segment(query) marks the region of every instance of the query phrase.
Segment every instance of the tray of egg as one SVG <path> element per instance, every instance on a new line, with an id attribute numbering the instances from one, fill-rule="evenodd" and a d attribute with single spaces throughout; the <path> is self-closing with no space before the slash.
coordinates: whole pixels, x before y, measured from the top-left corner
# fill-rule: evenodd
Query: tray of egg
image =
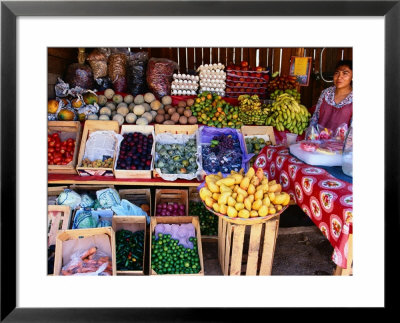
<path id="1" fill-rule="evenodd" d="M 171 84 L 171 94 L 174 95 L 195 95 L 197 94 L 197 90 L 199 86 L 198 82 L 199 80 L 199 76 L 186 74 L 173 74 L 173 80 Z"/>
<path id="2" fill-rule="evenodd" d="M 200 79 L 200 88 L 199 93 L 206 91 L 208 91 L 212 93 L 216 93 L 217 95 L 224 96 L 225 92 L 226 83 L 225 82 L 226 78 L 226 74 L 224 70 L 225 66 L 220 63 L 215 63 L 213 64 L 206 64 L 199 66 L 198 70 Z"/>

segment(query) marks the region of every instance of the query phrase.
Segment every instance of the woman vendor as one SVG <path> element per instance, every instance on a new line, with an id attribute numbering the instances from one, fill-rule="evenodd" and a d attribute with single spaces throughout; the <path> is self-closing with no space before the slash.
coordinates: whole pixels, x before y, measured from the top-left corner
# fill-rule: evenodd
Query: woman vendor
<path id="1" fill-rule="evenodd" d="M 320 96 L 314 113 L 310 121 L 310 126 L 314 126 L 319 125 L 334 131 L 341 125 L 345 123 L 350 126 L 352 118 L 352 103 L 353 99 L 352 84 L 353 73 L 352 72 L 352 61 L 348 60 L 341 60 L 336 66 L 333 78 L 334 85 L 322 91 Z"/>

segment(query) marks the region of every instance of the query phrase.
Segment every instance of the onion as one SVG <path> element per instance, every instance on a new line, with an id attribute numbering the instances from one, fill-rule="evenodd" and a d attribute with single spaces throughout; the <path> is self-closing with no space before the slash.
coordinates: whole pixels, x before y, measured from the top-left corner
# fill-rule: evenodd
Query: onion
<path id="1" fill-rule="evenodd" d="M 179 215 L 180 216 L 184 216 L 185 214 L 186 213 L 182 210 L 180 210 L 178 211 Z"/>
<path id="2" fill-rule="evenodd" d="M 166 209 L 167 208 L 167 204 L 166 203 L 162 203 L 164 204 L 160 204 L 162 205 L 162 209 Z"/>
<path id="3" fill-rule="evenodd" d="M 167 214 L 166 215 L 167 211 L 163 210 L 162 210 L 160 214 L 162 216 L 166 216 Z"/>
<path id="4" fill-rule="evenodd" d="M 167 210 L 171 212 L 172 210 L 173 212 L 174 208 L 170 203 L 167 207 Z"/>
<path id="5" fill-rule="evenodd" d="M 176 210 L 178 209 L 178 204 L 177 203 L 173 203 L 172 205 L 175 211 Z"/>
<path id="6" fill-rule="evenodd" d="M 185 210 L 185 205 L 184 204 L 180 204 L 179 207 L 180 210 Z"/>
<path id="7" fill-rule="evenodd" d="M 170 211 L 166 211 L 165 214 L 167 216 L 171 216 L 172 215 Z"/>

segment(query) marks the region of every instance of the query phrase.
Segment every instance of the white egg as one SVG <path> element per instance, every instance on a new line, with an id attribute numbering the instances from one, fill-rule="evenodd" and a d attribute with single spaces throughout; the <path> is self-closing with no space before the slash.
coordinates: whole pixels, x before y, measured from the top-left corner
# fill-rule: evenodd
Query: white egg
<path id="1" fill-rule="evenodd" d="M 187 81 L 188 84 L 192 84 L 192 81 L 190 80 Z"/>
<path id="2" fill-rule="evenodd" d="M 173 78 L 176 78 L 177 76 L 177 74 L 175 72 L 173 75 Z"/>
<path id="3" fill-rule="evenodd" d="M 180 73 L 176 75 L 178 76 L 176 77 L 181 78 L 181 74 Z"/>
<path id="4" fill-rule="evenodd" d="M 215 63 L 213 65 L 214 69 L 216 69 L 218 65 L 219 64 Z"/>
<path id="5" fill-rule="evenodd" d="M 195 80 L 198 81 L 199 81 L 199 76 L 195 76 Z"/>
<path id="6" fill-rule="evenodd" d="M 206 68 L 208 67 L 208 64 L 206 64 L 202 65 Z"/>
<path id="7" fill-rule="evenodd" d="M 182 81 L 184 82 L 182 83 L 187 84 L 187 80 L 186 79 Z"/>
<path id="8" fill-rule="evenodd" d="M 186 95 L 187 91 L 185 90 L 183 90 L 182 93 L 182 95 Z"/>
<path id="9" fill-rule="evenodd" d="M 173 83 L 171 86 L 172 89 L 175 89 L 176 87 Z"/>
<path id="10" fill-rule="evenodd" d="M 191 95 L 196 95 L 196 91 L 191 91 Z"/>
<path id="11" fill-rule="evenodd" d="M 177 94 L 178 92 L 178 95 L 180 95 L 182 94 L 182 90 L 178 90 Z"/>
<path id="12" fill-rule="evenodd" d="M 212 87 L 210 90 L 211 91 L 215 91 L 215 88 Z"/>
<path id="13" fill-rule="evenodd" d="M 195 75 L 191 75 L 191 79 L 194 80 L 196 76 Z"/>

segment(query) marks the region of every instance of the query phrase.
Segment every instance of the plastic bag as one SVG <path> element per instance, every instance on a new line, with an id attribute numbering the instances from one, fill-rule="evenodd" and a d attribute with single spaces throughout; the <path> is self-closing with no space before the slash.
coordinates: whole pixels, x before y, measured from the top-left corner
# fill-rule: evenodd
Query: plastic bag
<path id="1" fill-rule="evenodd" d="M 163 96 L 170 95 L 171 88 L 171 84 L 173 76 L 174 71 L 178 69 L 178 64 L 172 60 L 161 58 L 151 58 L 148 63 L 146 74 L 146 78 L 149 89 L 158 99 L 161 99 Z"/>
<path id="2" fill-rule="evenodd" d="M 88 55 L 87 60 L 92 70 L 94 79 L 98 79 L 98 78 L 107 76 L 107 66 L 108 56 L 104 53 L 97 49 L 95 49 Z"/>
<path id="3" fill-rule="evenodd" d="M 106 219 L 100 219 L 98 223 L 97 227 L 108 227 L 112 225 L 111 221 Z"/>
<path id="4" fill-rule="evenodd" d="M 83 275 L 106 276 L 112 276 L 112 262 L 110 257 L 106 254 L 104 252 L 98 251 L 96 247 L 92 247 L 87 250 L 77 250 L 72 254 L 69 262 L 65 265 L 62 268 L 60 275 L 66 276 L 73 275 Z"/>
<path id="5" fill-rule="evenodd" d="M 74 191 L 70 189 L 63 189 L 65 190 L 61 193 L 60 194 L 57 199 L 57 204 L 60 205 L 65 205 L 69 206 L 73 209 L 75 209 L 81 202 L 81 196 L 77 193 Z"/>
<path id="6" fill-rule="evenodd" d="M 327 140 L 332 138 L 332 130 L 327 128 L 324 128 L 319 125 L 320 130 L 319 139 L 322 140 Z"/>
<path id="7" fill-rule="evenodd" d="M 122 199 L 120 204 L 118 205 L 113 206 L 110 208 L 114 211 L 116 215 L 125 215 L 142 216 L 147 215 L 147 213 L 139 207 L 125 199 Z"/>
<path id="8" fill-rule="evenodd" d="M 126 68 L 127 58 L 126 54 L 120 53 L 114 53 L 116 54 L 111 54 L 108 60 L 108 75 L 113 83 L 115 82 L 118 77 L 125 77 L 126 75 Z"/>
<path id="9" fill-rule="evenodd" d="M 94 201 L 88 194 L 82 194 L 81 197 L 81 201 L 80 206 L 84 208 L 91 208 L 93 207 L 95 202 Z"/>
<path id="10" fill-rule="evenodd" d="M 319 140 L 320 138 L 319 128 L 318 125 L 313 126 L 311 125 L 306 129 L 305 134 L 305 140 Z"/>
<path id="11" fill-rule="evenodd" d="M 117 78 L 112 82 L 113 86 L 113 88 L 116 92 L 120 92 L 125 93 L 127 92 L 127 78 L 124 76 L 117 76 Z"/>
<path id="12" fill-rule="evenodd" d="M 85 209 L 81 209 L 76 212 L 73 222 L 72 227 L 72 229 L 80 229 L 95 228 L 98 226 L 99 218 L 98 214 L 89 210 Z"/>
<path id="13" fill-rule="evenodd" d="M 104 91 L 109 88 L 112 88 L 112 82 L 110 78 L 108 77 L 103 77 L 95 79 L 95 88 L 99 91 Z"/>
<path id="14" fill-rule="evenodd" d="M 339 141 L 344 142 L 346 135 L 348 131 L 348 125 L 346 123 L 342 123 L 344 124 L 339 125 L 335 131 L 334 139 L 338 140 Z"/>
<path id="15" fill-rule="evenodd" d="M 128 56 L 127 73 L 127 91 L 131 94 L 135 96 L 139 94 L 147 93 L 146 74 L 147 65 L 149 57 L 147 52 L 139 52 L 137 53 L 132 53 Z"/>
<path id="16" fill-rule="evenodd" d="M 101 207 L 106 208 L 111 208 L 115 206 L 117 206 L 121 204 L 121 200 L 119 195 L 117 191 L 116 190 L 111 188 L 107 188 L 107 189 L 96 191 L 96 195 Z"/>
<path id="17" fill-rule="evenodd" d="M 71 88 L 78 87 L 85 89 L 93 89 L 94 85 L 94 81 L 92 69 L 88 65 L 76 63 L 70 64 L 67 68 L 65 76 L 65 80 Z"/>
<path id="18" fill-rule="evenodd" d="M 165 234 L 170 234 L 172 239 L 177 239 L 181 245 L 187 248 L 193 249 L 193 242 L 188 240 L 191 237 L 196 237 L 195 228 L 192 223 L 187 223 L 183 224 L 157 224 L 155 227 L 155 236 L 158 241 L 158 233 Z"/>

